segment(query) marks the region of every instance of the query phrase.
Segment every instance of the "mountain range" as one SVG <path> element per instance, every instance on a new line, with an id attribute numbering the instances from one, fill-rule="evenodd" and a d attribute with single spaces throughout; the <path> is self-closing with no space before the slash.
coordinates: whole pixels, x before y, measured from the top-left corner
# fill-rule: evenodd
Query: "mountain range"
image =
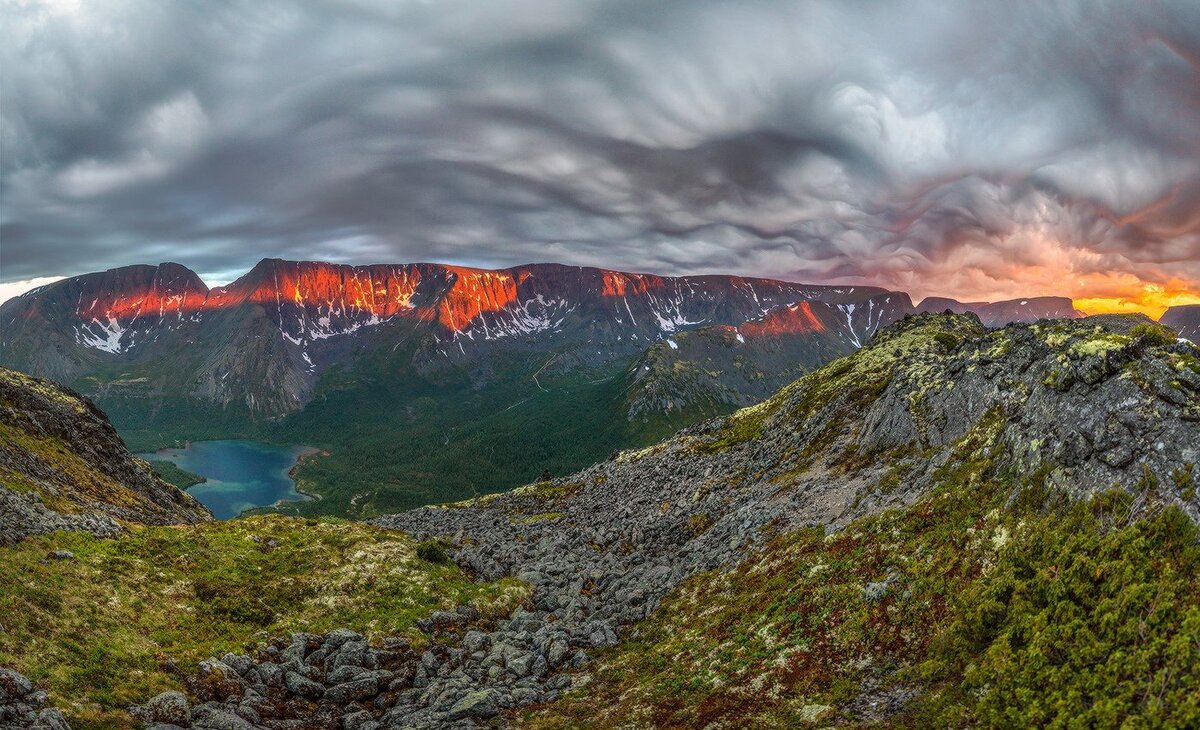
<path id="1" fill-rule="evenodd" d="M 867 343 L 879 329 L 915 311 L 974 311 L 987 326 L 1079 315 L 1067 298 L 1042 297 L 987 304 L 928 298 L 915 308 L 907 294 L 872 287 L 824 286 L 721 275 L 669 277 L 543 263 L 493 271 L 429 263 L 361 266 L 265 259 L 230 285 L 211 288 L 183 265 L 131 266 L 65 279 L 0 304 L 0 365 L 64 382 L 97 401 L 134 448 L 144 450 L 205 438 L 243 437 L 319 446 L 331 455 L 301 464 L 298 479 L 324 500 L 297 504 L 301 511 L 367 515 L 516 486 L 543 472 L 567 473 L 620 448 L 651 443 L 679 428 L 760 400 L 791 380 Z"/>
<path id="2" fill-rule="evenodd" d="M 551 350 L 585 364 L 603 363 L 640 350 L 678 331 L 710 324 L 738 324 L 804 300 L 816 306 L 835 331 L 829 334 L 851 344 L 869 338 L 877 327 L 912 309 L 907 297 L 869 287 L 824 287 L 728 276 L 663 277 L 541 263 L 495 271 L 432 264 L 353 266 L 267 259 L 228 286 L 209 289 L 195 273 L 177 264 L 126 267 L 64 280 L 7 302 L 0 310 L 6 333 L 0 346 L 5 362 L 69 382 L 116 361 L 133 365 L 170 361 L 180 350 L 200 345 L 206 352 L 169 378 L 149 378 L 146 387 L 155 392 L 178 392 L 227 405 L 235 403 L 256 414 L 272 417 L 298 410 L 310 400 L 320 373 L 351 358 L 353 352 L 382 342 L 393 348 L 406 339 L 418 342 L 415 360 L 431 375 L 451 363 L 484 371 L 488 357 L 497 350 Z"/>

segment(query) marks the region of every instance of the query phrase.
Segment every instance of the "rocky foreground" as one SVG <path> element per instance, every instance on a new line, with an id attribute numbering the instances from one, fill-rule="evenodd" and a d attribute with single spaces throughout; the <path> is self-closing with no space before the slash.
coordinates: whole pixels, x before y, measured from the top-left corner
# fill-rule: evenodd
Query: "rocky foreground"
<path id="1" fill-rule="evenodd" d="M 856 517 L 916 501 L 930 489 L 953 456 L 955 444 L 987 422 L 1006 469 L 1039 474 L 1054 491 L 1077 498 L 1115 486 L 1181 509 L 1195 522 L 1200 512 L 1182 467 L 1200 460 L 1200 351 L 1154 329 L 1114 319 L 1049 322 L 986 331 L 974 316 L 925 315 L 905 321 L 881 334 L 872 345 L 796 382 L 765 403 L 686 431 L 657 447 L 621 454 L 569 477 L 452 506 L 427 508 L 379 519 L 377 524 L 445 543 L 455 561 L 484 578 L 514 575 L 535 589 L 528 604 L 505 620 L 484 622 L 469 611 L 436 613 L 422 625 L 429 642 L 418 650 L 399 637 L 375 646 L 348 630 L 276 640 L 253 657 L 231 655 L 207 662 L 186 682 L 195 702 L 178 695 L 161 696 L 133 712 L 148 721 L 192 728 L 381 728 L 474 727 L 519 707 L 552 701 L 584 676 L 571 671 L 588 663 L 590 651 L 615 644 L 625 627 L 650 615 L 666 594 L 696 572 L 734 564 L 773 534 L 813 525 L 833 532 Z"/>

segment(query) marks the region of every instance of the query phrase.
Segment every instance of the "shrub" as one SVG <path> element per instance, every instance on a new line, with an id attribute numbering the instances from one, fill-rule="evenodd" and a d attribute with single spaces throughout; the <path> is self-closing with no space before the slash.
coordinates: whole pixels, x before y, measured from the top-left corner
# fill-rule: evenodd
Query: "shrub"
<path id="1" fill-rule="evenodd" d="M 1137 325 L 1131 329 L 1130 334 L 1134 338 L 1143 338 L 1150 346 L 1168 346 L 1174 344 L 1177 339 L 1176 333 L 1163 325 L 1146 323 Z"/>
<path id="2" fill-rule="evenodd" d="M 940 345 L 947 350 L 952 350 L 956 348 L 960 341 L 958 337 L 948 332 L 939 332 L 934 335 L 934 340 Z"/>
<path id="3" fill-rule="evenodd" d="M 437 541 L 425 541 L 418 544 L 416 550 L 417 557 L 427 562 L 434 563 L 443 563 L 447 562 L 448 558 L 443 545 Z"/>

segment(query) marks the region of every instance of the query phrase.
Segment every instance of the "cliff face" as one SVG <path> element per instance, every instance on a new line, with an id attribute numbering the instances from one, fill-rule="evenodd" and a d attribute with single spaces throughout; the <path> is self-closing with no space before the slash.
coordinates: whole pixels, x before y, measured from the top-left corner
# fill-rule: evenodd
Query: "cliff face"
<path id="1" fill-rule="evenodd" d="M 211 518 L 207 510 L 188 495 L 157 478 L 145 462 L 132 456 L 105 416 L 90 401 L 54 383 L 0 367 L 0 543 L 13 542 L 27 536 L 59 530 L 84 530 L 105 536 L 119 533 L 118 520 L 152 524 L 193 523 Z"/>

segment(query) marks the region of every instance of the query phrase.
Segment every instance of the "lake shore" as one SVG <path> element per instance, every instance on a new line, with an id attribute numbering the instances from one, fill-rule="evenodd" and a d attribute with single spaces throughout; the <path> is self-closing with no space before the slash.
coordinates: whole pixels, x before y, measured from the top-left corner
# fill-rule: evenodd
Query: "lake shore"
<path id="1" fill-rule="evenodd" d="M 321 496 L 303 489 L 296 477 L 298 469 L 305 459 L 322 452 L 319 448 L 303 445 L 280 445 L 244 440 L 188 441 L 183 447 L 172 447 L 136 455 L 143 459 L 172 463 L 178 468 L 202 477 L 205 481 L 187 487 L 186 491 L 206 505 L 217 519 L 231 519 L 251 513 L 276 510 L 287 511 L 287 503 L 319 500 Z"/>

